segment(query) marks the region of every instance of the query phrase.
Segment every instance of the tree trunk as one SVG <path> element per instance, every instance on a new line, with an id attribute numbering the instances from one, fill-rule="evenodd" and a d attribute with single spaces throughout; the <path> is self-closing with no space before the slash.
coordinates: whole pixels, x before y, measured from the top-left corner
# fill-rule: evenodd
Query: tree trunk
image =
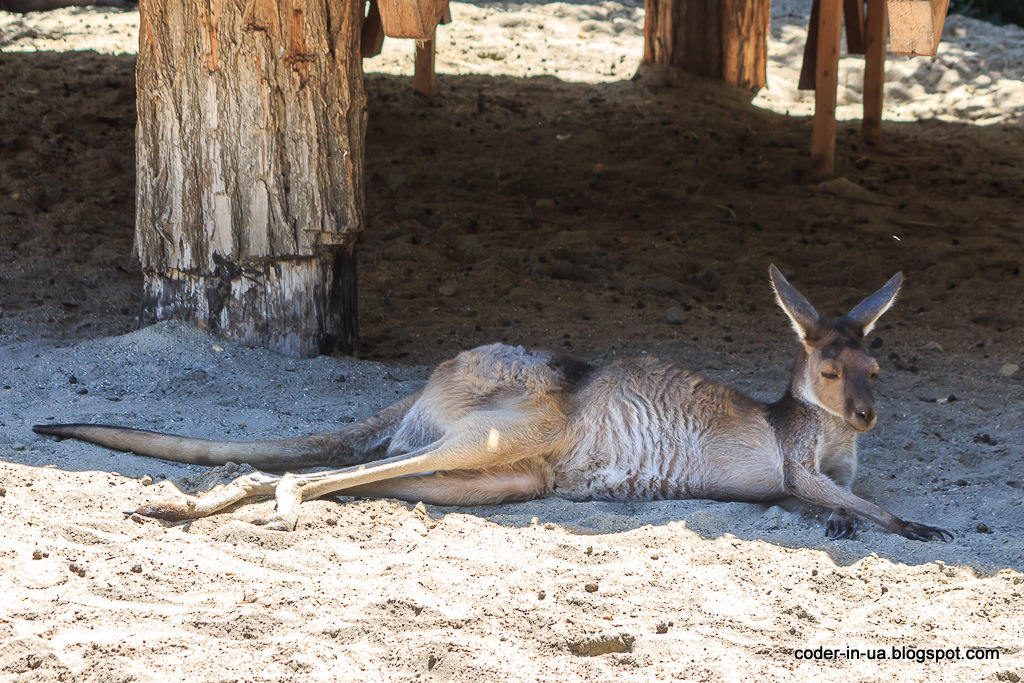
<path id="1" fill-rule="evenodd" d="M 770 0 L 646 0 L 645 47 L 643 63 L 648 66 L 676 68 L 702 76 L 720 80 L 740 88 L 756 89 L 766 85 L 767 43 L 770 9 Z"/>
<path id="2" fill-rule="evenodd" d="M 363 166 L 366 107 L 359 50 L 363 0 L 142 0 L 138 73 L 136 245 L 144 272 L 143 321 L 180 317 L 248 344 L 264 346 L 289 355 L 307 356 L 339 350 L 354 353 L 356 343 L 354 241 L 364 222 Z"/>

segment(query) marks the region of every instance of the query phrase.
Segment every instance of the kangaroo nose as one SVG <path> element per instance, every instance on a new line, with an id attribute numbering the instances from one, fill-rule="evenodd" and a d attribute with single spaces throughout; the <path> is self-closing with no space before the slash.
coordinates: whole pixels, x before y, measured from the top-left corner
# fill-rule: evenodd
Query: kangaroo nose
<path id="1" fill-rule="evenodd" d="M 855 413 L 858 418 L 869 424 L 875 421 L 876 416 L 876 412 L 873 406 L 866 406 L 856 410 Z"/>

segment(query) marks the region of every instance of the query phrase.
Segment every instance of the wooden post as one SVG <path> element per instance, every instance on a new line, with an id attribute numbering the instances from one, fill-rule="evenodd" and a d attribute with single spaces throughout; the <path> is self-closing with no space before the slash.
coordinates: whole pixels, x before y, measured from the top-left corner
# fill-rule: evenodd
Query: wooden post
<path id="1" fill-rule="evenodd" d="M 815 97 L 815 109 L 812 132 L 811 155 L 811 173 L 817 178 L 831 177 L 834 173 L 835 140 L 836 126 L 835 111 L 837 99 L 838 66 L 841 32 L 842 0 L 821 0 L 818 27 L 818 49 L 816 58 Z"/>
<path id="2" fill-rule="evenodd" d="M 306 356 L 335 351 L 354 352 L 357 344 L 354 241 L 364 222 L 363 166 L 366 105 L 359 54 L 363 0 L 142 0 L 140 10 L 140 47 L 137 65 L 137 159 L 136 246 L 144 273 L 143 321 L 179 317 L 249 344 L 265 346 L 288 355 Z"/>
<path id="3" fill-rule="evenodd" d="M 432 99 L 437 91 L 437 83 L 435 66 L 436 46 L 436 31 L 428 40 L 415 40 L 415 55 L 413 85 L 414 92 L 427 100 Z"/>
<path id="4" fill-rule="evenodd" d="M 861 127 L 862 136 L 869 141 L 876 141 L 880 138 L 883 102 L 884 70 L 886 53 L 887 9 L 885 0 L 868 0 L 865 59 L 865 68 L 863 84 L 863 117 Z"/>
<path id="5" fill-rule="evenodd" d="M 771 0 L 646 0 L 645 49 L 641 70 L 679 69 L 702 76 L 721 80 L 740 88 L 756 89 L 766 85 L 767 41 Z"/>

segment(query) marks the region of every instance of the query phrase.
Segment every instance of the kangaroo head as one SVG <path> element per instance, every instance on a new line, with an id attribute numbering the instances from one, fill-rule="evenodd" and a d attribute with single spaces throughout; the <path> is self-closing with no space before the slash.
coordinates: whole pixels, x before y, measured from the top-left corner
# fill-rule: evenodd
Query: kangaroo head
<path id="1" fill-rule="evenodd" d="M 879 371 L 878 365 L 865 349 L 863 341 L 881 315 L 893 304 L 902 282 L 902 273 L 897 273 L 879 290 L 865 299 L 844 316 L 831 322 L 820 316 L 807 299 L 790 284 L 775 266 L 770 265 L 770 274 L 777 301 L 790 319 L 802 343 L 802 348 L 793 371 L 791 390 L 796 397 L 841 418 L 858 433 L 872 429 L 877 419 L 871 386 Z"/>

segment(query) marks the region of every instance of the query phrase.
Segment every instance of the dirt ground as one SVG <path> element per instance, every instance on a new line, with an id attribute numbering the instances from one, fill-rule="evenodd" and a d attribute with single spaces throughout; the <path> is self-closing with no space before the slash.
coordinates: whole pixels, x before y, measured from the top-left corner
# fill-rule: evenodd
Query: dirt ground
<path id="1" fill-rule="evenodd" d="M 367 157 L 369 220 L 360 250 L 361 359 L 323 358 L 301 361 L 239 346 L 173 322 L 136 329 L 141 277 L 132 255 L 135 13 L 94 9 L 0 16 L 0 535 L 0 681 L 338 681 L 961 680 L 1019 681 L 1024 674 L 1024 369 L 1024 31 L 951 17 L 939 58 L 891 61 L 883 142 L 865 145 L 854 120 L 839 123 L 837 180 L 823 185 L 807 179 L 810 99 L 794 88 L 807 8 L 782 1 L 774 7 L 769 88 L 754 96 L 688 77 L 671 86 L 632 80 L 642 47 L 642 7 L 603 1 L 597 4 L 453 5 L 455 20 L 441 35 L 439 96 L 427 105 L 410 93 L 411 45 L 391 40 L 381 58 L 366 62 L 370 117 Z M 618 504 L 556 501 L 461 509 L 378 501 L 327 500 L 304 504 L 297 532 L 281 535 L 252 525 L 273 503 L 256 503 L 186 525 L 127 518 L 120 512 L 161 496 L 165 476 L 194 491 L 234 474 L 149 460 L 35 436 L 30 425 L 46 421 L 116 423 L 206 437 L 262 438 L 317 431 L 366 414 L 420 387 L 431 365 L 473 345 L 495 341 L 556 348 L 596 361 L 642 352 L 672 359 L 768 401 L 783 393 L 795 348 L 788 321 L 772 300 L 766 267 L 774 261 L 827 316 L 841 314 L 897 271 L 906 274 L 904 294 L 877 327 L 872 348 L 882 367 L 879 426 L 863 438 L 856 492 L 905 518 L 947 528 L 957 536 L 948 544 L 910 542 L 864 522 L 855 540 L 830 542 L 822 537 L 826 511 L 791 500 L 772 506 L 700 501 Z M 844 59 L 840 114 L 854 116 L 859 90 L 856 58 Z M 959 648 L 962 658 L 944 662 L 892 660 L 893 649 Z M 798 650 L 840 648 L 837 661 L 802 661 Z M 966 650 L 996 647 L 998 660 L 968 661 Z M 890 657 L 850 659 L 847 649 Z"/>

